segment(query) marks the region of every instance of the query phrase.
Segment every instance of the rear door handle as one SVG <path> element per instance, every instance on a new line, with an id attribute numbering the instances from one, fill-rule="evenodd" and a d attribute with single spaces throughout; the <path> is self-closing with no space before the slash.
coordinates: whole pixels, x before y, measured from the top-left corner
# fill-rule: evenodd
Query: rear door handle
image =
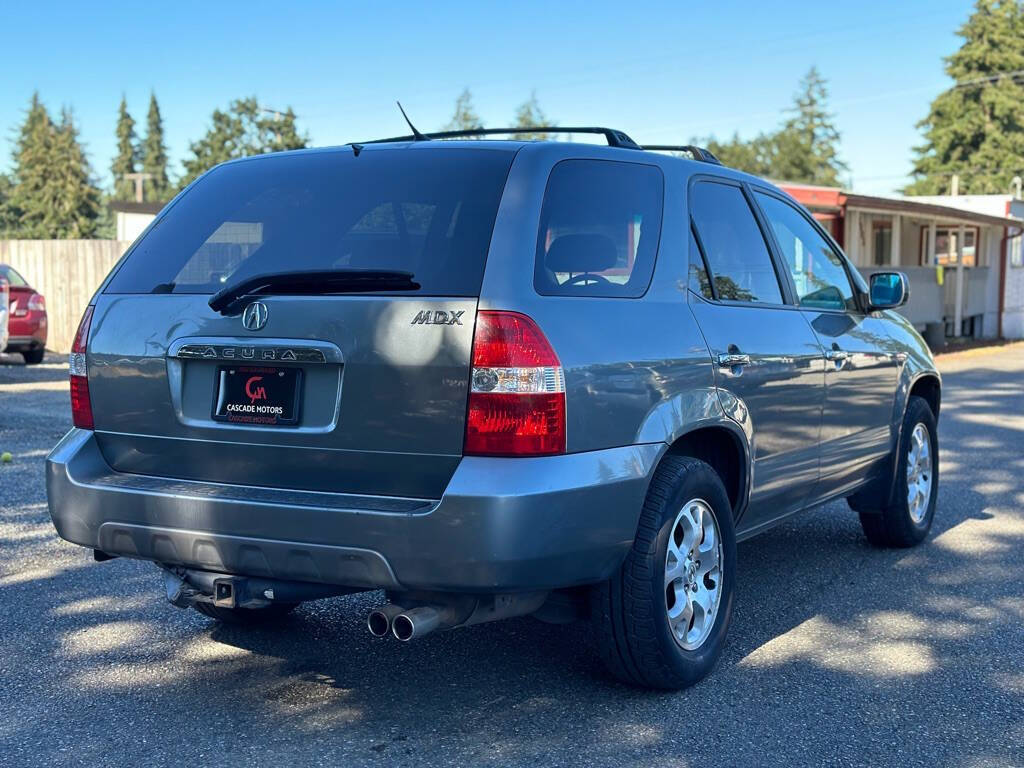
<path id="1" fill-rule="evenodd" d="M 731 367 L 747 365 L 751 363 L 750 355 L 737 353 L 722 353 L 717 356 L 718 364 L 723 367 Z"/>
<path id="2" fill-rule="evenodd" d="M 828 360 L 838 362 L 847 360 L 850 354 L 846 351 L 838 349 L 834 349 L 826 351 L 826 356 Z"/>

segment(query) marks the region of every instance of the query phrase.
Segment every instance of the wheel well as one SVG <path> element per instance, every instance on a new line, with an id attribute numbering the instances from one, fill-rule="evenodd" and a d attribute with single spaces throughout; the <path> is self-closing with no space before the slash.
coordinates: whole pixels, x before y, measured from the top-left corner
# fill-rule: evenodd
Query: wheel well
<path id="1" fill-rule="evenodd" d="M 910 396 L 919 396 L 926 400 L 937 422 L 938 419 L 941 401 L 941 386 L 937 377 L 929 375 L 924 375 L 915 382 L 912 387 L 910 392 Z"/>
<path id="2" fill-rule="evenodd" d="M 743 498 L 742 490 L 746 479 L 746 469 L 743 448 L 738 438 L 728 429 L 719 427 L 707 427 L 695 430 L 680 437 L 670 446 L 668 454 L 686 456 L 699 459 L 710 465 L 720 477 L 729 497 L 734 513 L 738 510 Z"/>

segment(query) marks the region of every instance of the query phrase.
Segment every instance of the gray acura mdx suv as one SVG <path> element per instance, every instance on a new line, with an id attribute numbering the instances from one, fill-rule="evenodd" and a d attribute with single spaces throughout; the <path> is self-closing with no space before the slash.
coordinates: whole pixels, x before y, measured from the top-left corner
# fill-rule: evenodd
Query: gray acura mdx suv
<path id="1" fill-rule="evenodd" d="M 735 589 L 736 544 L 804 509 L 845 496 L 875 545 L 908 546 L 921 542 L 931 526 L 937 497 L 940 381 L 929 351 L 911 325 L 893 310 L 907 299 L 906 279 L 891 271 L 863 280 L 808 212 L 770 183 L 721 166 L 706 150 L 683 146 L 675 156 L 644 150 L 619 131 L 570 128 L 604 134 L 610 146 L 550 141 L 440 141 L 421 136 L 248 158 L 217 166 L 170 203 L 103 282 L 83 318 L 70 359 L 73 427 L 46 461 L 50 513 L 61 537 L 94 550 L 98 561 L 125 555 L 159 564 L 171 602 L 228 622 L 271 621 L 307 600 L 364 590 L 385 590 L 386 600 L 367 617 L 371 634 L 409 640 L 439 630 L 529 613 L 547 621 L 589 619 L 598 652 L 616 676 L 640 685 L 675 689 L 707 675 L 723 647 Z"/>

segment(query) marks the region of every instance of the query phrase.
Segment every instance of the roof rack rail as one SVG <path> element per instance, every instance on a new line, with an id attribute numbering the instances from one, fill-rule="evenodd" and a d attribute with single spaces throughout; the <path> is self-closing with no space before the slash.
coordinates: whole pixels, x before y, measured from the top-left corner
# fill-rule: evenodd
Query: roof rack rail
<path id="1" fill-rule="evenodd" d="M 419 139 L 414 135 L 401 136 L 364 142 L 355 142 L 354 145 L 395 142 L 402 142 L 426 139 L 442 139 L 465 138 L 476 136 L 533 133 L 576 133 L 599 134 L 605 137 L 609 146 L 632 149 L 642 149 L 628 135 L 615 129 L 600 127 L 567 127 L 559 126 L 539 127 L 487 128 L 465 129 L 419 134 Z"/>
<path id="2" fill-rule="evenodd" d="M 722 165 L 721 161 L 708 149 L 692 145 L 645 145 L 641 149 L 656 151 L 679 151 L 689 153 L 694 160 L 720 165 Z"/>

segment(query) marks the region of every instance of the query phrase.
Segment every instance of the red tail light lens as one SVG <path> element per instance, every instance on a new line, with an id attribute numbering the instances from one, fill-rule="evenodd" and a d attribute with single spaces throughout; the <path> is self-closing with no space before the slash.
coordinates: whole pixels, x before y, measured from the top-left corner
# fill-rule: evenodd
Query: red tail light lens
<path id="1" fill-rule="evenodd" d="M 74 339 L 69 357 L 71 403 L 73 423 L 76 427 L 90 430 L 94 429 L 94 423 L 89 390 L 87 360 L 87 346 L 90 327 L 94 308 L 91 304 L 85 310 Z"/>
<path id="2" fill-rule="evenodd" d="M 527 316 L 512 312 L 482 311 L 477 314 L 472 357 L 472 373 L 464 451 L 468 455 L 515 456 L 538 456 L 564 453 L 566 448 L 566 419 L 564 374 L 557 356 L 538 326 Z"/>
<path id="3" fill-rule="evenodd" d="M 28 310 L 33 311 L 45 311 L 45 301 L 43 295 L 38 293 L 34 293 L 30 297 L 27 303 Z"/>

